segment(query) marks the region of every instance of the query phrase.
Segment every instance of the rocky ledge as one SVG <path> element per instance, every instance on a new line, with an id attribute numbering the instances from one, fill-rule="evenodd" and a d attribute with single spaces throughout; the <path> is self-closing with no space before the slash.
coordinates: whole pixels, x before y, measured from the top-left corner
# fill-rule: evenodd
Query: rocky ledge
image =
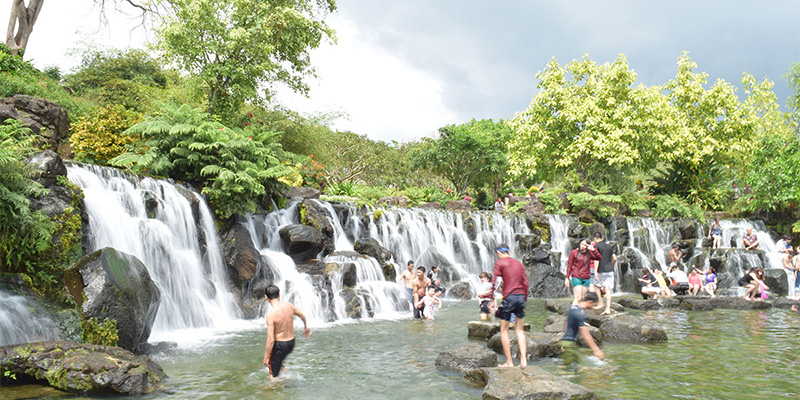
<path id="1" fill-rule="evenodd" d="M 800 304 L 800 301 L 795 301 L 784 298 L 778 298 L 774 303 L 767 301 L 752 301 L 746 300 L 740 297 L 715 297 L 715 298 L 696 296 L 677 296 L 670 298 L 661 298 L 648 300 L 625 298 L 619 299 L 619 303 L 625 307 L 633 309 L 647 310 L 663 308 L 677 308 L 695 311 L 701 311 L 717 309 L 736 309 L 740 310 L 767 309 L 773 307 L 782 307 L 786 304 Z"/>
<path id="2" fill-rule="evenodd" d="M 440 353 L 435 362 L 437 369 L 458 372 L 468 372 L 474 369 L 485 367 L 497 367 L 497 354 L 476 343 L 468 343 L 449 347 Z"/>
<path id="3" fill-rule="evenodd" d="M 511 400 L 534 399 L 582 400 L 595 399 L 595 393 L 584 387 L 558 377 L 538 367 L 530 366 L 523 368 L 481 368 L 470 371 L 466 376 L 476 384 L 484 386 L 482 399 L 503 400 Z"/>
<path id="4" fill-rule="evenodd" d="M 468 324 L 468 338 L 470 339 L 489 340 L 491 337 L 500 332 L 500 323 L 493 321 L 470 321 Z M 509 328 L 512 333 L 509 335 L 513 335 L 513 331 L 516 329 L 514 324 L 510 322 Z M 530 323 L 525 323 L 522 330 L 530 331 Z"/>
<path id="5" fill-rule="evenodd" d="M 161 367 L 146 356 L 137 356 L 130 352 L 121 348 L 62 341 L 51 341 L 8 346 L 0 348 L 0 376 L 12 376 L 18 381 L 43 381 L 56 388 L 77 393 L 140 394 L 151 392 L 160 388 L 161 382 L 166 376 Z"/>

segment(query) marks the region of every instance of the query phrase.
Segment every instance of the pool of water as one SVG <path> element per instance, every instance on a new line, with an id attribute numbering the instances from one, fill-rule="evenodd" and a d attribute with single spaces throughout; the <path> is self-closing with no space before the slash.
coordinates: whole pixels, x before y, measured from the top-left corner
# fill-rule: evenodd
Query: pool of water
<path id="1" fill-rule="evenodd" d="M 155 357 L 169 376 L 166 390 L 137 398 L 142 399 L 411 399 L 479 399 L 482 391 L 459 376 L 437 372 L 434 362 L 440 351 L 451 345 L 467 342 L 467 321 L 477 319 L 477 303 L 470 302 L 447 302 L 433 322 L 408 319 L 357 322 L 316 329 L 310 338 L 298 337 L 295 349 L 285 363 L 290 373 L 282 383 L 272 384 L 262 363 L 265 339 L 264 322 L 253 322 L 251 326 L 164 356 Z M 558 359 L 543 359 L 533 364 L 593 390 L 602 398 L 648 399 L 657 398 L 694 399 L 800 399 L 800 319 L 796 313 L 777 309 L 762 311 L 719 310 L 708 312 L 689 312 L 678 310 L 660 310 L 639 313 L 667 329 L 669 341 L 663 344 L 603 343 L 602 348 L 608 357 L 606 365 L 598 365 L 590 359 L 580 368 L 564 367 Z M 527 321 L 532 323 L 532 330 L 541 331 L 548 313 L 544 309 L 544 300 L 529 300 Z M 0 398 L 10 395 L 14 389 L 0 387 Z M 78 396 L 73 398 L 102 398 Z"/>

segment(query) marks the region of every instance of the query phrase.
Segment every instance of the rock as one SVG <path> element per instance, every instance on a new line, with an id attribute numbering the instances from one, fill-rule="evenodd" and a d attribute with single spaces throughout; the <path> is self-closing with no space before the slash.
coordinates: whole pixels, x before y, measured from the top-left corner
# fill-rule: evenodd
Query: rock
<path id="1" fill-rule="evenodd" d="M 467 282 L 459 282 L 452 286 L 447 292 L 447 296 L 450 297 L 463 300 L 467 300 L 472 299 L 474 295 L 471 288 L 470 284 Z"/>
<path id="2" fill-rule="evenodd" d="M 178 344 L 175 342 L 164 341 L 153 344 L 147 343 L 143 344 L 140 348 L 142 354 L 147 355 L 154 355 L 158 354 L 167 353 L 178 348 Z"/>
<path id="3" fill-rule="evenodd" d="M 294 224 L 288 225 L 280 229 L 279 233 L 283 243 L 283 249 L 296 263 L 308 261 L 317 258 L 322 251 L 325 245 L 325 239 L 319 229 L 310 226 Z"/>
<path id="4" fill-rule="evenodd" d="M 452 346 L 441 352 L 435 361 L 435 366 L 440 369 L 458 372 L 467 372 L 476 368 L 489 367 L 497 367 L 497 354 L 476 343 L 469 343 Z"/>
<path id="5" fill-rule="evenodd" d="M 646 319 L 628 314 L 620 314 L 598 317 L 594 317 L 589 313 L 586 320 L 592 325 L 598 327 L 604 339 L 608 339 L 649 342 L 653 343 L 667 341 L 667 336 L 665 330 L 661 327 L 653 324 Z"/>
<path id="6" fill-rule="evenodd" d="M 70 123 L 66 110 L 56 103 L 46 100 L 25 95 L 17 94 L 12 97 L 0 99 L 0 123 L 10 118 L 18 120 L 27 125 L 40 140 L 44 147 L 53 151 L 65 150 L 62 154 L 68 153 L 68 143 L 61 143 L 69 137 Z"/>
<path id="7" fill-rule="evenodd" d="M 563 349 L 558 343 L 558 339 L 563 335 L 539 332 L 525 332 L 527 344 L 527 356 L 528 360 L 547 357 L 555 357 L 561 354 Z M 499 354 L 503 354 L 500 332 L 488 339 L 487 346 Z M 510 329 L 509 336 L 510 346 L 512 357 L 519 358 L 519 349 L 516 335 L 514 331 Z"/>
<path id="8" fill-rule="evenodd" d="M 630 233 L 628 229 L 618 229 L 615 234 L 616 241 L 623 247 L 627 246 L 629 244 L 630 238 Z"/>
<path id="9" fill-rule="evenodd" d="M 392 263 L 395 258 L 395 254 L 381 245 L 376 239 L 368 238 L 360 239 L 354 244 L 354 250 L 359 253 L 374 258 L 380 265 L 384 273 L 384 277 L 389 281 L 395 281 L 396 277 L 396 272 L 395 267 Z"/>
<path id="10" fill-rule="evenodd" d="M 604 224 L 600 222 L 595 222 L 590 225 L 588 229 L 589 229 L 589 236 L 591 237 L 595 234 L 593 233 L 598 233 L 602 234 L 604 238 L 607 236 L 606 232 L 606 228 Z"/>
<path id="11" fill-rule="evenodd" d="M 317 199 L 320 197 L 321 193 L 320 191 L 312 187 L 290 187 L 289 191 L 286 193 L 286 197 L 289 198 Z"/>
<path id="12" fill-rule="evenodd" d="M 519 249 L 523 252 L 529 252 L 539 247 L 542 242 L 542 237 L 538 234 L 515 234 L 515 239 L 517 243 Z"/>
<path id="13" fill-rule="evenodd" d="M 348 318 L 355 319 L 361 318 L 365 314 L 361 303 L 355 291 L 351 289 L 344 289 L 339 292 L 339 295 L 345 303 L 345 312 Z"/>
<path id="14" fill-rule="evenodd" d="M 527 204 L 525 204 L 523 208 L 523 212 L 527 215 L 528 213 L 537 214 L 544 214 L 546 211 L 546 206 L 539 200 L 538 196 L 533 196 L 535 197 L 526 198 Z"/>
<path id="15" fill-rule="evenodd" d="M 41 172 L 39 176 L 35 177 L 37 181 L 45 187 L 49 187 L 57 184 L 57 180 L 58 176 L 67 177 L 67 169 L 61 157 L 52 150 L 47 150 L 34 154 L 27 162 L 32 165 Z"/>
<path id="16" fill-rule="evenodd" d="M 542 297 L 549 298 L 569 296 L 569 289 L 564 286 L 564 275 L 560 270 L 560 262 L 540 262 L 533 264 L 527 263 L 536 258 L 536 253 L 530 257 L 524 255 L 523 260 L 527 272 L 529 284 L 529 297 Z M 549 253 L 541 252 L 542 257 L 545 253 L 550 257 Z"/>
<path id="17" fill-rule="evenodd" d="M 356 286 L 357 282 L 357 266 L 353 263 L 346 263 L 341 266 L 340 270 L 342 275 L 342 280 L 343 286 L 347 288 L 347 287 L 351 288 Z"/>
<path id="18" fill-rule="evenodd" d="M 219 233 L 219 238 L 222 249 L 223 258 L 227 266 L 232 283 L 237 287 L 243 287 L 246 282 L 253 278 L 258 270 L 261 266 L 262 257 L 259 251 L 256 249 L 249 232 L 245 226 L 239 223 L 232 223 Z"/>
<path id="19" fill-rule="evenodd" d="M 64 390 L 77 393 L 112 393 L 130 395 L 137 395 L 151 392 L 161 387 L 161 382 L 166 376 L 160 366 L 147 357 L 134 355 L 130 352 L 117 347 L 111 347 L 60 341 L 22 344 L 0 348 L 0 369 L 16 375 L 18 380 L 28 378 L 40 381 L 46 381 L 49 385 Z"/>
<path id="20" fill-rule="evenodd" d="M 470 321 L 468 324 L 468 339 L 488 340 L 496 334 L 500 332 L 500 323 L 493 321 Z M 522 330 L 530 331 L 530 323 L 525 323 Z M 509 328 L 513 331 L 515 328 L 513 323 L 511 323 Z"/>
<path id="21" fill-rule="evenodd" d="M 417 205 L 417 208 L 423 209 L 427 209 L 438 210 L 442 209 L 441 205 L 437 202 L 422 202 Z"/>
<path id="22" fill-rule="evenodd" d="M 578 400 L 595 399 L 595 393 L 584 387 L 558 377 L 538 367 L 528 366 L 524 368 L 482 368 L 473 370 L 467 373 L 467 378 L 479 385 L 485 385 L 482 398 L 487 400 L 561 399 Z"/>
<path id="23" fill-rule="evenodd" d="M 466 200 L 462 199 L 463 200 L 451 200 L 446 203 L 445 209 L 452 211 L 458 211 L 465 212 L 472 211 L 472 207 L 470 203 Z"/>
<path id="24" fill-rule="evenodd" d="M 778 308 L 784 308 L 789 309 L 793 306 L 797 306 L 800 307 L 800 300 L 789 299 L 785 297 L 780 297 L 773 302 L 773 307 Z"/>
<path id="25" fill-rule="evenodd" d="M 762 301 L 750 301 L 740 297 L 718 297 L 708 300 L 714 308 L 747 310 L 754 309 L 767 309 L 773 307 L 770 303 Z"/>
<path id="26" fill-rule="evenodd" d="M 623 298 L 619 299 L 619 302 L 623 307 L 641 310 L 650 310 L 664 308 L 675 308 L 680 305 L 680 301 L 673 298 L 665 298 L 661 297 L 657 299 L 647 299 L 649 300 L 639 299 Z"/>
<path id="27" fill-rule="evenodd" d="M 84 257 L 65 272 L 65 283 L 68 290 L 82 311 L 84 319 L 95 318 L 101 323 L 107 318 L 116 321 L 119 339 L 118 345 L 127 350 L 136 352 L 139 345 L 147 342 L 160 302 L 160 290 L 152 280 L 144 264 L 134 256 L 109 248 L 104 248 Z"/>
<path id="28" fill-rule="evenodd" d="M 566 299 L 563 298 L 559 299 L 545 299 L 545 307 L 548 311 L 555 312 L 562 315 L 566 315 L 570 308 L 571 308 L 573 299 Z M 563 286 L 563 279 L 562 284 Z"/>
<path id="29" fill-rule="evenodd" d="M 649 209 L 642 209 L 636 211 L 636 216 L 639 217 L 646 218 L 650 218 L 652 214 L 651 210 Z"/>
<path id="30" fill-rule="evenodd" d="M 325 263 L 319 260 L 312 260 L 304 262 L 300 263 L 297 263 L 296 267 L 298 272 L 305 273 L 311 275 L 322 275 L 326 272 L 327 266 Z"/>
<path id="31" fill-rule="evenodd" d="M 379 199 L 376 203 L 376 205 L 386 205 L 390 206 L 409 207 L 409 201 L 407 197 L 403 196 L 388 196 Z"/>
<path id="32" fill-rule="evenodd" d="M 789 291 L 788 275 L 784 269 L 774 268 L 769 268 L 764 270 L 765 275 L 764 278 L 764 282 L 770 289 L 767 293 L 777 296 L 783 296 L 788 295 Z"/>
<path id="33" fill-rule="evenodd" d="M 704 311 L 713 310 L 714 307 L 708 298 L 685 298 L 680 301 L 679 308 L 682 309 L 692 311 Z"/>
<path id="34" fill-rule="evenodd" d="M 683 219 L 678 222 L 678 229 L 682 240 L 697 240 L 697 221 L 690 219 Z"/>
<path id="35" fill-rule="evenodd" d="M 550 236 L 550 223 L 548 218 L 544 213 L 544 205 L 537 200 L 537 204 L 541 204 L 541 211 L 537 206 L 533 206 L 529 203 L 523 210 L 525 215 L 526 223 L 533 233 L 536 233 L 545 241 L 549 240 Z"/>
<path id="36" fill-rule="evenodd" d="M 335 216 L 318 200 L 307 199 L 302 202 L 299 208 L 302 224 L 316 228 L 322 233 L 324 239 L 323 244 L 323 256 L 332 253 L 335 249 L 335 230 L 332 221 Z"/>
<path id="37" fill-rule="evenodd" d="M 578 213 L 578 217 L 580 221 L 580 222 L 589 224 L 593 223 L 596 219 L 596 218 L 593 212 L 587 209 L 581 209 Z"/>

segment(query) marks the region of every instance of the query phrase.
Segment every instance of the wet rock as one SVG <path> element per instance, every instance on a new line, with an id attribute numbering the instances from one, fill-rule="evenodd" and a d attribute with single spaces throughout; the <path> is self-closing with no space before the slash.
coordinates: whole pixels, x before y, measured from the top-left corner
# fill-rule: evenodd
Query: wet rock
<path id="1" fill-rule="evenodd" d="M 541 204 L 541 210 L 537 207 L 530 204 L 526 205 L 524 209 L 524 214 L 526 219 L 526 223 L 533 233 L 536 233 L 545 241 L 549 240 L 550 236 L 550 221 L 544 213 L 544 205 L 536 199 L 537 204 Z"/>
<path id="2" fill-rule="evenodd" d="M 118 346 L 130 351 L 137 351 L 138 346 L 147 342 L 160 302 L 160 290 L 152 280 L 144 264 L 134 256 L 109 248 L 104 248 L 84 257 L 65 272 L 65 283 L 68 290 L 82 311 L 84 318 L 96 318 L 98 322 L 102 322 L 107 318 L 116 321 L 119 339 Z"/>
<path id="3" fill-rule="evenodd" d="M 449 347 L 440 353 L 435 362 L 436 368 L 457 372 L 466 372 L 477 368 L 488 367 L 497 367 L 497 354 L 476 343 L 468 343 Z"/>
<path id="4" fill-rule="evenodd" d="M 717 297 L 709 300 L 714 308 L 747 310 L 754 309 L 767 309 L 773 306 L 769 302 L 759 301 L 750 301 L 740 297 Z"/>
<path id="5" fill-rule="evenodd" d="M 578 217 L 580 221 L 580 222 L 584 223 L 589 224 L 593 223 L 596 219 L 596 218 L 595 214 L 591 211 L 587 209 L 581 209 L 578 213 Z"/>
<path id="6" fill-rule="evenodd" d="M 606 228 L 604 224 L 600 222 L 596 222 L 594 223 L 593 223 L 588 227 L 589 231 L 589 235 L 590 237 L 594 235 L 594 233 L 599 233 L 603 235 L 603 237 L 606 237 Z"/>
<path id="7" fill-rule="evenodd" d="M 542 242 L 541 237 L 537 234 L 516 234 L 515 237 L 518 247 L 522 252 L 528 252 L 533 250 L 537 248 Z"/>
<path id="8" fill-rule="evenodd" d="M 319 229 L 304 225 L 295 224 L 288 225 L 280 229 L 279 233 L 283 243 L 283 249 L 296 263 L 308 261 L 316 258 L 324 248 L 325 244 L 325 239 Z"/>
<path id="9" fill-rule="evenodd" d="M 305 273 L 311 275 L 323 275 L 327 269 L 327 265 L 323 262 L 319 260 L 306 261 L 308 262 L 297 263 L 296 267 L 298 272 Z"/>
<path id="10" fill-rule="evenodd" d="M 780 297 L 773 302 L 773 307 L 778 308 L 782 308 L 789 309 L 793 306 L 795 306 L 800 307 L 800 300 L 789 299 L 789 298 L 784 297 Z"/>
<path id="11" fill-rule="evenodd" d="M 452 286 L 447 292 L 447 296 L 450 297 L 463 300 L 467 300 L 472 299 L 474 295 L 470 285 L 468 282 L 459 282 Z"/>
<path id="12" fill-rule="evenodd" d="M 462 199 L 463 200 L 452 200 L 447 202 L 445 208 L 446 210 L 457 211 L 465 212 L 472 211 L 472 207 L 470 203 L 466 200 Z"/>
<path id="13" fill-rule="evenodd" d="M 680 305 L 680 301 L 678 299 L 661 297 L 657 299 L 639 299 L 623 298 L 619 299 L 619 302 L 623 307 L 641 310 L 650 310 L 664 308 L 675 308 Z"/>
<path id="14" fill-rule="evenodd" d="M 219 233 L 219 238 L 222 249 L 223 256 L 233 285 L 242 288 L 246 282 L 253 278 L 258 270 L 261 266 L 262 257 L 259 251 L 255 247 L 249 232 L 245 226 L 239 223 L 232 223 Z"/>
<path id="15" fill-rule="evenodd" d="M 587 313 L 587 322 L 600 329 L 604 339 L 610 339 L 630 341 L 655 342 L 662 342 L 667 341 L 667 334 L 663 328 L 652 323 L 646 319 L 628 314 L 619 314 L 607 316 L 594 316 L 590 313 Z"/>
<path id="16" fill-rule="evenodd" d="M 496 334 L 500 332 L 500 325 L 499 321 L 470 321 L 468 324 L 468 339 L 488 340 Z M 526 322 L 523 326 L 523 330 L 530 331 L 530 324 Z M 510 323 L 510 330 L 514 331 L 515 327 L 514 323 Z"/>
<path id="17" fill-rule="evenodd" d="M 529 258 L 527 255 L 522 258 L 527 272 L 529 284 L 529 297 L 543 297 L 547 298 L 562 297 L 569 295 L 569 291 L 564 284 L 564 275 L 560 270 L 560 262 L 540 262 L 532 264 L 526 263 L 538 258 L 537 254 L 543 255 L 547 254 L 549 259 L 550 254 L 543 252 L 534 252 Z"/>
<path id="18" fill-rule="evenodd" d="M 340 270 L 342 275 L 342 280 L 343 286 L 351 288 L 356 286 L 357 282 L 357 266 L 353 263 L 346 263 L 342 265 Z"/>
<path id="19" fill-rule="evenodd" d="M 442 209 L 441 205 L 437 202 L 421 202 L 423 203 L 419 203 L 416 207 L 421 209 L 425 209 L 438 210 Z"/>
<path id="20" fill-rule="evenodd" d="M 683 219 L 678 222 L 678 230 L 682 240 L 697 240 L 697 221 L 690 219 Z"/>
<path id="21" fill-rule="evenodd" d="M 562 335 L 540 332 L 525 332 L 527 345 L 527 356 L 528 360 L 549 357 L 555 357 L 561 354 L 563 351 L 562 347 L 557 343 Z M 487 343 L 488 347 L 499 354 L 503 354 L 500 332 L 490 338 Z M 516 335 L 514 331 L 510 329 L 509 336 L 510 346 L 512 357 L 519 358 L 519 348 Z"/>
<path id="22" fill-rule="evenodd" d="M 566 316 L 553 316 L 553 320 L 548 317 L 544 331 L 545 333 L 554 334 L 558 334 L 558 338 L 562 337 L 566 328 Z M 587 327 L 596 344 L 601 344 L 603 340 L 603 333 L 597 328 L 591 325 Z M 580 346 L 588 347 L 582 335 L 578 335 L 577 342 Z"/>
<path id="23" fill-rule="evenodd" d="M 550 399 L 586 400 L 595 398 L 594 392 L 584 387 L 558 377 L 538 367 L 528 366 L 524 368 L 482 368 L 473 370 L 467 373 L 467 378 L 479 385 L 484 385 L 483 399 L 502 400 Z"/>
<path id="24" fill-rule="evenodd" d="M 360 318 L 365 315 L 362 305 L 355 291 L 351 289 L 344 289 L 339 292 L 339 296 L 341 297 L 345 304 L 345 312 L 348 318 L 355 319 Z"/>
<path id="25" fill-rule="evenodd" d="M 324 239 L 323 244 L 323 256 L 332 253 L 335 249 L 334 240 L 335 242 L 335 230 L 332 221 L 334 217 L 328 209 L 322 205 L 320 201 L 312 199 L 307 199 L 302 202 L 300 209 L 301 217 L 301 223 L 305 225 L 313 227 L 319 230 Z"/>
<path id="26" fill-rule="evenodd" d="M 630 233 L 628 229 L 618 229 L 615 234 L 616 241 L 622 246 L 624 247 L 628 245 L 630 241 Z"/>
<path id="27" fill-rule="evenodd" d="M 69 147 L 67 143 L 62 143 L 69 137 L 70 123 L 66 110 L 54 102 L 26 95 L 19 94 L 9 97 L 0 99 L 0 123 L 10 118 L 18 120 L 29 127 L 38 138 L 41 144 L 46 148 L 53 151 L 58 151 L 68 157 Z"/>
<path id="28" fill-rule="evenodd" d="M 317 199 L 321 196 L 321 192 L 315 188 L 309 187 L 290 187 L 289 191 L 285 194 L 287 198 L 292 198 Z"/>
<path id="29" fill-rule="evenodd" d="M 178 344 L 175 342 L 163 341 L 152 344 L 150 343 L 146 343 L 140 346 L 141 353 L 145 355 L 154 355 L 166 353 L 170 352 L 178 348 Z"/>
<path id="30" fill-rule="evenodd" d="M 42 342 L 17 345 L 0 348 L 0 369 L 16 375 L 18 379 L 28 378 L 40 381 L 46 381 L 49 385 L 64 390 L 77 393 L 111 393 L 133 395 L 149 393 L 161 387 L 161 382 L 166 376 L 160 366 L 146 356 L 137 356 L 126 350 L 116 347 L 110 347 L 61 341 L 63 342 Z"/>
<path id="31" fill-rule="evenodd" d="M 396 279 L 396 270 L 392 262 L 395 258 L 395 254 L 381 245 L 376 239 L 368 238 L 360 239 L 354 244 L 354 250 L 360 254 L 372 257 L 378 262 L 382 269 L 386 280 L 393 281 Z"/>
<path id="32" fill-rule="evenodd" d="M 560 314 L 565 315 L 569 310 L 571 308 L 573 299 L 572 298 L 568 299 L 561 298 L 559 299 L 545 299 L 545 306 L 546 310 Z M 563 286 L 563 279 L 562 284 Z"/>
<path id="33" fill-rule="evenodd" d="M 769 293 L 778 296 L 786 296 L 789 292 L 788 275 L 784 269 L 772 268 L 763 270 L 765 274 L 764 279 L 764 283 L 770 288 Z"/>
<path id="34" fill-rule="evenodd" d="M 685 298 L 680 301 L 679 308 L 681 309 L 693 311 L 704 311 L 713 310 L 714 308 L 709 298 Z"/>

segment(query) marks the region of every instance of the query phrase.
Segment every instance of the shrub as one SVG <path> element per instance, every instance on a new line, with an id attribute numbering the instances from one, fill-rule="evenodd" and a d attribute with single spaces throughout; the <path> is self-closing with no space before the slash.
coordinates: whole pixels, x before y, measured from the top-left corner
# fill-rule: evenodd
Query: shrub
<path id="1" fill-rule="evenodd" d="M 72 133 L 70 140 L 75 160 L 85 162 L 99 164 L 106 164 L 111 159 L 125 152 L 125 147 L 134 143 L 138 137 L 124 134 L 125 130 L 143 120 L 142 116 L 138 113 L 127 109 L 119 105 L 111 105 L 99 109 L 90 115 L 78 118 L 72 126 Z"/>
<path id="2" fill-rule="evenodd" d="M 562 199 L 558 196 L 559 192 L 552 190 L 547 190 L 539 193 L 538 198 L 545 206 L 545 212 L 549 214 L 566 214 L 566 210 L 562 206 Z"/>
<path id="3" fill-rule="evenodd" d="M 705 221 L 703 214 L 703 210 L 697 205 L 687 205 L 679 199 L 671 195 L 656 195 L 651 201 L 651 205 L 652 215 L 656 217 L 666 218 L 671 217 L 680 217 L 695 218 L 703 222 Z"/>

